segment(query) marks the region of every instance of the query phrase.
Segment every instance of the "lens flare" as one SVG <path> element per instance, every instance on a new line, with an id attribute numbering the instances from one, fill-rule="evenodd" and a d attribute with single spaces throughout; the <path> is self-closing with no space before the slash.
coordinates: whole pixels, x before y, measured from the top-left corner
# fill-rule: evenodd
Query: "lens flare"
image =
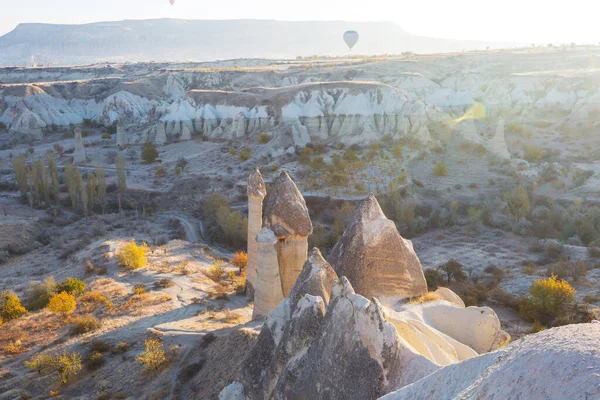
<path id="1" fill-rule="evenodd" d="M 481 119 L 486 117 L 487 112 L 485 106 L 481 103 L 475 103 L 464 115 L 459 118 L 453 120 L 452 123 L 457 124 L 464 120 L 475 119 Z"/>

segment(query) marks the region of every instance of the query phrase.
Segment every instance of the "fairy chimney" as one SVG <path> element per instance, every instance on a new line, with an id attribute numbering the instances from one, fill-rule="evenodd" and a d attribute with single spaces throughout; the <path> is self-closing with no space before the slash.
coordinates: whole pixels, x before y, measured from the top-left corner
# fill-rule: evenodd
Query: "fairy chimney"
<path id="1" fill-rule="evenodd" d="M 166 133 L 165 128 L 165 124 L 163 121 L 159 121 L 157 128 L 157 130 L 154 142 L 157 145 L 164 145 L 167 141 Z"/>
<path id="2" fill-rule="evenodd" d="M 256 237 L 257 249 L 257 259 L 258 267 L 255 282 L 254 300 L 253 319 L 262 319 L 285 299 L 282 291 L 280 273 L 277 253 L 275 246 L 278 240 L 273 231 L 267 228 L 262 228 Z"/>
<path id="3" fill-rule="evenodd" d="M 73 164 L 80 164 L 85 163 L 86 159 L 86 154 L 82 139 L 82 132 L 81 128 L 77 127 L 74 132 L 75 134 L 75 144 L 74 157 Z"/>
<path id="4" fill-rule="evenodd" d="M 254 297 L 254 288 L 256 279 L 257 259 L 257 252 L 258 246 L 256 238 L 262 226 L 262 216 L 263 200 L 266 195 L 266 189 L 264 181 L 258 168 L 249 175 L 247 188 L 248 202 L 248 236 L 247 249 L 248 253 L 247 266 L 247 291 L 250 298 Z"/>
<path id="5" fill-rule="evenodd" d="M 338 276 L 346 276 L 353 285 L 357 293 L 367 298 L 376 297 L 384 304 L 392 306 L 398 300 L 419 296 L 427 293 L 427 286 L 421 264 L 414 250 L 411 242 L 401 237 L 393 221 L 386 218 L 374 195 L 372 193 L 361 205 L 355 214 L 351 222 L 338 242 L 334 247 L 328 260 Z"/>
<path id="6" fill-rule="evenodd" d="M 308 248 L 308 237 L 313 230 L 305 200 L 292 180 L 286 172 L 282 172 L 272 186 L 264 202 L 264 209 L 263 226 L 272 230 L 278 240 L 276 246 L 282 287 L 284 296 L 287 296 L 297 279 L 307 258 Z"/>
<path id="7" fill-rule="evenodd" d="M 124 126 L 121 122 L 117 126 L 116 139 L 116 143 L 117 147 L 121 147 L 125 145 L 127 142 L 126 138 L 126 134 Z"/>

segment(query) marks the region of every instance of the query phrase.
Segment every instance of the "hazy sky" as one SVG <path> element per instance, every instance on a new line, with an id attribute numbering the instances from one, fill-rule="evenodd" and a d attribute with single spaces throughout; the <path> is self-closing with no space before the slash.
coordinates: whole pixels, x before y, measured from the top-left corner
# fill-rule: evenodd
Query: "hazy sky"
<path id="1" fill-rule="evenodd" d="M 237 19 L 322 20 L 376 21 L 389 20 L 397 23 L 407 31 L 414 34 L 444 38 L 514 41 L 524 43 L 573 42 L 600 43 L 600 28 L 597 23 L 600 12 L 600 1 L 596 0 L 386 0 L 266 0 L 175 0 L 175 6 L 171 6 L 167 0 L 0 0 L 0 35 L 12 30 L 18 23 L 27 22 L 65 23 L 71 24 L 112 20 L 156 18 L 213 19 Z"/>

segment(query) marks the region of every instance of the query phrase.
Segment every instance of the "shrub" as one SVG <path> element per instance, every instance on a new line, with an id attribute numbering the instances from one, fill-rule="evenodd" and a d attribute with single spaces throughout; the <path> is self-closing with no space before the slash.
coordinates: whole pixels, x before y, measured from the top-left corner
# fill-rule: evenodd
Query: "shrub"
<path id="1" fill-rule="evenodd" d="M 447 175 L 447 167 L 445 163 L 439 163 L 435 165 L 433 169 L 433 174 L 434 176 L 443 177 Z"/>
<path id="2" fill-rule="evenodd" d="M 21 353 L 25 351 L 20 341 L 14 342 L 16 341 L 11 340 L 6 344 L 0 347 L 1 351 L 8 355 L 16 355 Z"/>
<path id="3" fill-rule="evenodd" d="M 60 379 L 60 384 L 65 384 L 70 376 L 77 375 L 82 369 L 81 358 L 78 353 L 70 353 L 65 350 L 61 353 L 49 354 L 40 354 L 36 356 L 30 361 L 25 362 L 26 367 L 36 371 L 42 375 L 51 375 L 56 374 Z"/>
<path id="4" fill-rule="evenodd" d="M 439 295 L 433 292 L 429 292 L 425 295 L 423 295 L 410 300 L 410 303 L 414 304 L 418 304 L 439 300 L 441 299 Z"/>
<path id="5" fill-rule="evenodd" d="M 236 252 L 230 262 L 234 266 L 238 267 L 240 275 L 243 271 L 247 270 L 246 269 L 248 256 L 246 252 L 242 251 L 238 252 Z"/>
<path id="6" fill-rule="evenodd" d="M 66 280 L 60 283 L 56 287 L 56 292 L 66 292 L 73 295 L 77 296 L 82 294 L 85 289 L 86 285 L 83 281 L 69 276 Z"/>
<path id="7" fill-rule="evenodd" d="M 101 324 L 100 320 L 93 316 L 94 315 L 88 314 L 90 315 L 85 315 L 80 317 L 75 320 L 70 330 L 71 337 L 72 336 L 88 333 L 96 330 L 100 328 Z"/>
<path id="8" fill-rule="evenodd" d="M 145 243 L 141 245 L 137 245 L 133 239 L 129 243 L 121 247 L 116 255 L 117 259 L 121 266 L 128 270 L 132 270 L 136 269 L 141 268 L 147 265 L 147 260 L 146 256 L 148 249 Z"/>
<path id="9" fill-rule="evenodd" d="M 79 300 L 81 304 L 82 304 L 87 308 L 93 311 L 97 305 L 102 304 L 107 308 L 111 308 L 115 305 L 105 296 L 98 292 L 87 292 L 81 296 Z"/>
<path id="10" fill-rule="evenodd" d="M 525 145 L 524 148 L 524 159 L 530 162 L 536 163 L 540 161 L 542 157 L 543 153 L 543 149 L 533 145 Z"/>
<path id="11" fill-rule="evenodd" d="M 75 311 L 76 305 L 76 301 L 74 296 L 66 292 L 61 292 L 54 295 L 50 300 L 48 304 L 48 309 L 52 312 L 56 314 L 66 315 L 71 313 Z"/>
<path id="12" fill-rule="evenodd" d="M 178 176 L 180 175 L 182 171 L 181 168 L 177 167 L 174 169 L 174 173 L 177 177 Z"/>
<path id="13" fill-rule="evenodd" d="M 246 161 L 251 158 L 251 150 L 248 148 L 243 148 L 239 153 L 239 160 L 243 162 L 244 161 Z"/>
<path id="14" fill-rule="evenodd" d="M 89 354 L 84 358 L 83 362 L 87 370 L 92 371 L 94 371 L 98 369 L 104 365 L 106 361 L 103 354 L 99 352 L 93 352 Z"/>
<path id="15" fill-rule="evenodd" d="M 141 157 L 144 162 L 148 164 L 155 162 L 158 157 L 159 154 L 154 144 L 150 142 L 145 142 L 142 146 L 141 153 Z"/>
<path id="16" fill-rule="evenodd" d="M 188 162 L 182 155 L 177 161 L 176 163 L 176 167 L 180 169 L 181 171 L 185 170 L 186 166 L 187 166 Z"/>
<path id="17" fill-rule="evenodd" d="M 586 276 L 589 269 L 588 265 L 583 261 L 580 260 L 575 262 L 570 262 L 562 261 L 557 264 L 548 267 L 547 272 L 548 276 L 554 275 L 560 279 L 565 279 L 569 277 L 578 282 L 581 278 Z"/>
<path id="18" fill-rule="evenodd" d="M 167 171 L 165 167 L 160 167 L 156 169 L 155 174 L 158 177 L 166 177 L 167 175 Z"/>
<path id="19" fill-rule="evenodd" d="M 258 141 L 260 144 L 264 144 L 268 143 L 271 139 L 271 137 L 269 134 L 265 133 L 260 133 L 258 136 Z"/>
<path id="20" fill-rule="evenodd" d="M 110 351 L 110 345 L 102 340 L 96 339 L 91 342 L 91 343 L 90 347 L 92 352 L 106 353 L 106 352 Z"/>
<path id="21" fill-rule="evenodd" d="M 175 286 L 175 283 L 171 280 L 167 278 L 163 278 L 156 282 L 155 282 L 154 286 L 157 288 L 167 288 Z"/>
<path id="22" fill-rule="evenodd" d="M 136 360 L 142 364 L 145 371 L 155 371 L 165 364 L 167 360 L 164 352 L 162 340 L 155 338 L 150 338 L 145 341 L 145 351 L 139 354 Z"/>
<path id="23" fill-rule="evenodd" d="M 574 304 L 575 300 L 575 290 L 570 286 L 568 282 L 559 279 L 554 275 L 548 278 L 534 281 L 530 289 L 530 296 L 520 300 L 520 313 L 523 318 L 530 320 L 536 320 L 544 323 L 548 323 L 554 321 L 558 317 L 565 313 L 568 307 Z"/>
<path id="24" fill-rule="evenodd" d="M 23 314 L 27 312 L 26 308 L 21 305 L 21 302 L 17 295 L 13 292 L 4 291 L 1 295 L 0 302 L 0 316 L 3 321 L 7 321 L 19 318 Z"/>
<path id="25" fill-rule="evenodd" d="M 426 269 L 424 272 L 425 277 L 427 284 L 428 289 L 431 291 L 435 291 L 440 285 L 444 283 L 444 279 L 442 275 L 437 270 L 433 269 Z"/>
<path id="26" fill-rule="evenodd" d="M 142 283 L 136 283 L 134 286 L 134 294 L 139 295 L 146 293 L 146 285 Z"/>
<path id="27" fill-rule="evenodd" d="M 47 306 L 50 299 L 56 292 L 56 283 L 53 277 L 49 277 L 43 282 L 30 282 L 30 287 L 27 294 L 27 308 L 30 310 L 39 310 L 44 308 Z"/>
<path id="28" fill-rule="evenodd" d="M 530 262 L 522 266 L 521 270 L 522 272 L 523 273 L 527 275 L 533 275 L 536 273 L 537 269 L 536 265 L 535 264 Z"/>
<path id="29" fill-rule="evenodd" d="M 600 297 L 596 295 L 585 295 L 583 299 L 583 300 L 586 304 L 595 303 L 596 303 L 600 301 Z"/>
<path id="30" fill-rule="evenodd" d="M 225 269 L 223 265 L 224 264 L 222 260 L 214 259 L 212 267 L 204 274 L 216 283 L 219 283 L 222 279 L 225 272 Z"/>

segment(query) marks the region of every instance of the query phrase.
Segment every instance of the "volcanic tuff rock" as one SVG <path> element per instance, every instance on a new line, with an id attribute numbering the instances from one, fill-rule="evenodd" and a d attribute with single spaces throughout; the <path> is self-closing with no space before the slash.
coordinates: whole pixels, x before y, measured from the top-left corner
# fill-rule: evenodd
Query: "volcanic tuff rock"
<path id="1" fill-rule="evenodd" d="M 304 294 L 294 308 L 290 298 L 270 313 L 256 345 L 241 368 L 239 377 L 234 383 L 223 390 L 221 398 L 236 399 L 283 399 L 300 398 L 323 399 L 339 398 L 354 399 L 374 399 L 396 388 L 412 383 L 438 369 L 437 365 L 413 351 L 398 334 L 393 324 L 387 321 L 384 308 L 376 300 L 370 301 L 355 293 L 348 280 L 342 277 L 332 288 L 331 301 L 326 312 L 322 298 Z M 240 382 L 244 390 L 241 394 Z"/>
<path id="2" fill-rule="evenodd" d="M 357 293 L 367 297 L 375 296 L 387 305 L 392 305 L 395 301 L 407 298 L 419 296 L 427 293 L 427 286 L 421 265 L 410 241 L 403 238 L 399 234 L 393 221 L 386 218 L 375 197 L 372 193 L 361 204 L 341 238 L 334 247 L 328 260 L 338 275 L 347 277 L 353 284 Z"/>
<path id="3" fill-rule="evenodd" d="M 278 256 L 275 247 L 277 239 L 271 230 L 263 227 L 256 237 L 257 247 L 257 265 L 254 289 L 254 300 L 253 319 L 262 318 L 284 300 L 281 283 L 280 268 L 278 262 Z"/>
<path id="4" fill-rule="evenodd" d="M 308 246 L 308 237 L 312 232 L 312 224 L 305 201 L 295 184 L 286 172 L 282 172 L 272 186 L 264 202 L 263 217 L 263 226 L 272 230 L 278 238 L 276 246 L 282 287 L 284 296 L 287 296 L 301 271 L 307 258 Z"/>
<path id="5" fill-rule="evenodd" d="M 85 163 L 86 159 L 86 154 L 82 139 L 82 131 L 79 127 L 75 129 L 74 133 L 75 135 L 75 146 L 73 164 L 80 164 Z"/>
<path id="6" fill-rule="evenodd" d="M 248 202 L 248 217 L 247 252 L 248 256 L 247 263 L 247 291 L 250 298 L 254 298 L 254 287 L 256 279 L 257 259 L 257 252 L 258 246 L 256 241 L 256 237 L 261 229 L 262 225 L 262 214 L 263 200 L 266 195 L 266 189 L 264 181 L 258 167 L 249 175 L 247 188 Z"/>
<path id="7" fill-rule="evenodd" d="M 298 277 L 288 296 L 293 307 L 300 301 L 301 297 L 305 294 L 321 297 L 327 306 L 330 301 L 330 294 L 333 286 L 338 277 L 332 267 L 326 261 L 323 257 L 319 249 L 315 247 L 311 251 L 306 262 L 303 267 L 302 271 Z"/>
<path id="8" fill-rule="evenodd" d="M 503 349 L 443 368 L 418 382 L 385 396 L 384 400 L 475 399 L 501 400 L 508 399 L 546 399 L 551 400 L 574 399 L 600 399 L 600 352 L 597 347 L 600 340 L 600 324 L 576 324 L 546 330 L 536 334 L 526 336 Z"/>

